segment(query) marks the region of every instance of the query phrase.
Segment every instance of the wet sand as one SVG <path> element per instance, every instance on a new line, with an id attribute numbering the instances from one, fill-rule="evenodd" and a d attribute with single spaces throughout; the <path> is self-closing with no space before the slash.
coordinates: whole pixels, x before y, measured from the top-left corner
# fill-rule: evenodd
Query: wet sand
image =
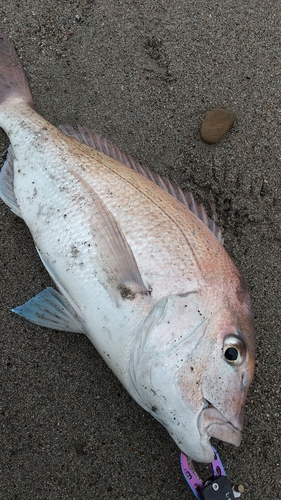
<path id="1" fill-rule="evenodd" d="M 230 478 L 245 486 L 244 500 L 279 498 L 281 487 L 280 318 L 281 222 L 280 191 L 280 130 L 278 126 L 278 108 L 280 104 L 280 15 L 274 1 L 223 2 L 201 1 L 64 1 L 11 0 L 0 7 L 0 30 L 13 40 L 26 72 L 39 112 L 54 124 L 87 125 L 112 140 L 121 148 L 157 172 L 167 175 L 185 189 L 190 189 L 217 219 L 224 232 L 225 246 L 244 276 L 253 298 L 257 331 L 257 371 L 246 404 L 244 438 L 239 449 L 222 443 L 217 447 Z M 193 499 L 179 468 L 179 451 L 164 429 L 132 400 L 86 338 L 79 335 L 55 332 L 24 322 L 10 312 L 11 308 L 24 302 L 52 283 L 39 260 L 28 231 L 23 222 L 0 203 L 1 363 L 1 448 L 0 500 L 67 499 L 137 499 Z M 238 116 L 234 125 L 220 143 L 210 146 L 201 141 L 199 131 L 201 121 L 208 110 L 220 106 L 232 110 Z M 3 160 L 8 141 L 1 131 L 0 149 Z"/>

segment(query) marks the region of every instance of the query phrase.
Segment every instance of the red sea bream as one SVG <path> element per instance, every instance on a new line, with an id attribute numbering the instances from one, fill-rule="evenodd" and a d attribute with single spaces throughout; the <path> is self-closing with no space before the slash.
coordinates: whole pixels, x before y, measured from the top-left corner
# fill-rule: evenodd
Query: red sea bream
<path id="1" fill-rule="evenodd" d="M 129 158 L 108 142 L 86 129 L 56 128 L 35 112 L 31 94 L 22 69 L 12 46 L 5 36 L 0 36 L 0 124 L 11 141 L 7 159 L 1 171 L 0 195 L 13 211 L 25 221 L 31 233 L 39 255 L 58 289 L 48 288 L 14 311 L 26 319 L 48 328 L 85 334 L 136 401 L 162 423 L 182 451 L 198 462 L 210 462 L 214 458 L 209 438 L 214 437 L 236 445 L 240 444 L 245 398 L 254 373 L 254 328 L 251 301 L 242 277 L 225 250 L 216 226 L 209 221 L 203 208 L 166 179 L 162 179 Z"/>

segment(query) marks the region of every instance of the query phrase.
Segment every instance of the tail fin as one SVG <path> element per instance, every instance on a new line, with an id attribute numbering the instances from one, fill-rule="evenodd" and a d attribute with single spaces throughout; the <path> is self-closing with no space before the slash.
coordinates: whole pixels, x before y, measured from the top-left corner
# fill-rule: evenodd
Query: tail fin
<path id="1" fill-rule="evenodd" d="M 32 106 L 33 106 L 33 99 L 25 75 L 14 48 L 6 36 L 0 33 L 0 108 L 6 100 L 19 100 L 23 101 Z"/>

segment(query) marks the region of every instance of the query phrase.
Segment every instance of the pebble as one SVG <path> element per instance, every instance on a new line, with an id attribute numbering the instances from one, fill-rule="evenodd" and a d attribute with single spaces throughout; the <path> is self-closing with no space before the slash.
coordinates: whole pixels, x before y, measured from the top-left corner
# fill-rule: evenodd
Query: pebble
<path id="1" fill-rule="evenodd" d="M 209 144 L 214 144 L 220 141 L 232 126 L 237 116 L 232 111 L 222 108 L 215 108 L 207 112 L 207 113 L 201 124 L 200 131 L 201 137 L 203 141 Z"/>

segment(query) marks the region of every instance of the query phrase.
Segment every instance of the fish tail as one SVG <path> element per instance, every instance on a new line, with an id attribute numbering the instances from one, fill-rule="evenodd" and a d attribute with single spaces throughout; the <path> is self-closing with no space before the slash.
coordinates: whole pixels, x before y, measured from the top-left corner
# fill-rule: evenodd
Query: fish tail
<path id="1" fill-rule="evenodd" d="M 13 46 L 6 36 L 0 33 L 0 110 L 8 104 L 10 106 L 20 101 L 32 106 L 33 104 L 33 100 L 23 69 Z"/>

